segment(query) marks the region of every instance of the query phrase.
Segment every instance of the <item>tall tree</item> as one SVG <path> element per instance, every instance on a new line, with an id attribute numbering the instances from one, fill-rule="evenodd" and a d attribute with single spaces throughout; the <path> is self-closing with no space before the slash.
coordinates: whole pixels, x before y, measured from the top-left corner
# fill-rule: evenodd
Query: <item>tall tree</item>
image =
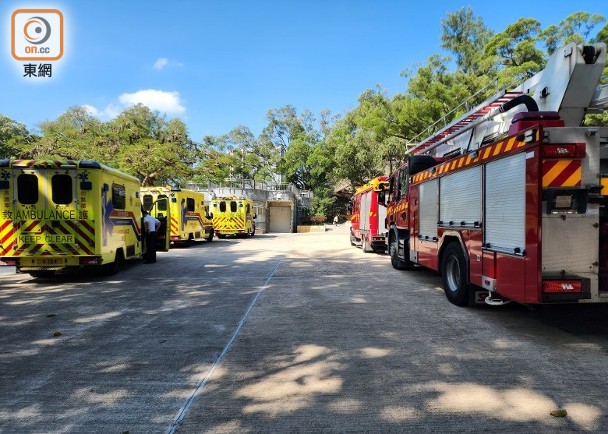
<path id="1" fill-rule="evenodd" d="M 195 153 L 196 147 L 189 137 L 185 124 L 179 118 L 168 121 L 158 113 L 141 104 L 137 104 L 124 110 L 115 120 L 111 121 L 111 128 L 115 136 L 116 143 L 120 145 L 115 159 L 117 168 L 140 178 L 144 186 L 163 184 L 181 184 L 191 176 L 195 159 Z"/>
<path id="2" fill-rule="evenodd" d="M 307 161 L 315 143 L 319 140 L 319 133 L 315 128 L 315 119 L 311 112 L 306 110 L 299 114 L 294 106 L 288 105 L 275 110 L 270 110 L 267 114 L 268 124 L 263 131 L 260 140 L 270 142 L 280 153 L 281 157 L 275 170 L 284 177 L 284 181 L 292 182 L 300 188 L 309 189 L 309 174 L 310 170 Z"/>
<path id="3" fill-rule="evenodd" d="M 33 151 L 35 158 L 55 156 L 71 159 L 100 159 L 104 145 L 102 138 L 104 125 L 90 114 L 86 107 L 72 106 L 55 120 L 43 122 L 39 124 L 42 135 L 42 139 L 38 141 Z"/>
<path id="4" fill-rule="evenodd" d="M 604 16 L 597 14 L 592 14 L 588 12 L 580 11 L 568 16 L 557 25 L 551 25 L 542 31 L 539 35 L 540 39 L 544 40 L 546 46 L 549 54 L 552 54 L 559 47 L 572 42 L 579 44 L 588 42 L 592 39 L 591 34 L 595 27 L 606 21 Z"/>
<path id="5" fill-rule="evenodd" d="M 543 69 L 546 62 L 546 57 L 543 51 L 535 47 L 541 27 L 540 22 L 531 18 L 521 18 L 516 22 L 508 26 L 505 30 L 493 36 L 486 46 L 485 53 L 500 65 L 499 80 L 501 88 L 509 88 Z"/>
<path id="6" fill-rule="evenodd" d="M 484 66 L 484 47 L 492 36 L 493 32 L 487 28 L 480 17 L 475 17 L 471 6 L 460 9 L 454 13 L 448 15 L 442 22 L 442 33 L 441 38 L 443 47 L 454 54 L 457 66 L 465 74 L 472 74 L 487 73 Z"/>

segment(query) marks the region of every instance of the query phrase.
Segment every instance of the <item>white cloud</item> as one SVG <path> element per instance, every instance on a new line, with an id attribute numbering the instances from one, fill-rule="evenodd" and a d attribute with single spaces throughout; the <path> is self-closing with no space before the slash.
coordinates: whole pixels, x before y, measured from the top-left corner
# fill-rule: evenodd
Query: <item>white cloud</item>
<path id="1" fill-rule="evenodd" d="M 165 58 L 160 58 L 158 59 L 157 59 L 153 66 L 154 69 L 160 70 L 162 69 L 169 64 L 169 59 Z"/>
<path id="2" fill-rule="evenodd" d="M 170 66 L 173 67 L 182 67 L 183 65 L 182 63 L 175 60 L 172 60 L 165 57 L 161 57 L 163 58 L 158 58 L 153 65 L 153 68 L 157 70 L 161 70 L 165 68 Z"/>
<path id="3" fill-rule="evenodd" d="M 134 93 L 125 93 L 119 96 L 119 102 L 126 106 L 134 105 L 140 103 L 146 106 L 152 110 L 156 110 L 163 113 L 172 114 L 183 114 L 186 110 L 181 101 L 179 92 L 169 92 L 152 89 L 148 89 L 146 90 L 141 90 Z"/>
<path id="4" fill-rule="evenodd" d="M 102 109 L 86 104 L 82 106 L 93 116 L 103 121 L 112 119 L 119 115 L 127 107 L 141 103 L 146 106 L 151 110 L 160 112 L 161 114 L 178 115 L 185 113 L 186 109 L 181 100 L 179 92 L 175 91 L 174 92 L 151 89 L 137 91 L 133 93 L 124 93 L 118 97 L 118 103 L 111 103 Z"/>
<path id="5" fill-rule="evenodd" d="M 117 116 L 121 111 L 121 107 L 114 104 L 110 104 L 101 110 L 91 105 L 86 105 L 86 104 L 82 106 L 94 117 L 104 121 L 111 119 Z"/>
<path id="6" fill-rule="evenodd" d="M 95 117 L 100 117 L 100 112 L 96 107 L 89 105 L 84 104 L 86 105 L 81 106 L 86 109 L 89 114 Z"/>

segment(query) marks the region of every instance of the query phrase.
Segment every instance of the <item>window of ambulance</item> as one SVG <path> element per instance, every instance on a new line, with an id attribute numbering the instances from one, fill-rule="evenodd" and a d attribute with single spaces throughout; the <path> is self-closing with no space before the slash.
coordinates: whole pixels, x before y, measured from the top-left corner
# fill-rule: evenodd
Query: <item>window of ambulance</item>
<path id="1" fill-rule="evenodd" d="M 126 207 L 126 190 L 124 185 L 112 184 L 112 205 L 114 209 L 124 210 Z"/>
<path id="2" fill-rule="evenodd" d="M 145 194 L 143 197 L 143 206 L 146 211 L 148 211 L 152 208 L 153 202 L 153 196 L 150 194 Z"/>
<path id="3" fill-rule="evenodd" d="M 195 210 L 195 199 L 191 198 L 187 198 L 186 201 L 186 206 L 188 211 L 190 212 L 194 212 Z"/>
<path id="4" fill-rule="evenodd" d="M 18 176 L 17 181 L 18 199 L 19 203 L 26 205 L 31 205 L 37 203 L 39 199 L 38 180 L 37 176 L 32 174 L 22 174 Z"/>
<path id="5" fill-rule="evenodd" d="M 52 199 L 53 203 L 58 204 L 62 204 L 66 205 L 71 203 L 73 199 L 72 184 L 72 177 L 69 175 L 61 174 L 57 174 L 52 177 L 51 183 L 52 195 Z"/>

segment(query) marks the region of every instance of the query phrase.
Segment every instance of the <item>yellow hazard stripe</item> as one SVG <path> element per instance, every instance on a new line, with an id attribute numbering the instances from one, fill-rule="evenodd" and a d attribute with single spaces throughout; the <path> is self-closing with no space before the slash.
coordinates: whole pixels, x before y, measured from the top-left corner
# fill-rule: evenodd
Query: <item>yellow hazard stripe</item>
<path id="1" fill-rule="evenodd" d="M 443 163 L 430 169 L 421 172 L 413 176 L 413 182 L 416 183 L 429 179 L 438 175 L 442 175 L 458 169 L 472 165 L 480 161 L 503 154 L 522 147 L 526 145 L 526 142 L 518 141 L 516 137 L 512 137 L 480 149 L 475 153 L 461 156 L 455 159 Z"/>
<path id="2" fill-rule="evenodd" d="M 607 195 L 608 197 L 608 177 L 604 178 L 601 178 L 600 180 L 601 184 L 603 187 L 601 191 L 602 196 L 603 195 Z"/>
<path id="3" fill-rule="evenodd" d="M 581 185 L 582 175 L 581 160 L 565 160 L 546 160 L 542 162 L 542 187 L 576 187 Z"/>
<path id="4" fill-rule="evenodd" d="M 73 222 L 75 221 L 55 221 L 54 227 L 39 221 L 32 221 L 16 222 L 20 229 L 15 229 L 14 221 L 2 226 L 0 233 L 1 246 L 0 251 L 1 255 L 17 257 L 26 255 L 31 256 L 67 255 L 73 256 L 88 255 L 94 254 L 94 228 L 86 221 Z"/>
<path id="5" fill-rule="evenodd" d="M 245 219 L 242 217 L 231 216 L 219 215 L 214 216 L 213 225 L 216 230 L 240 230 L 238 229 L 244 230 L 245 226 Z"/>

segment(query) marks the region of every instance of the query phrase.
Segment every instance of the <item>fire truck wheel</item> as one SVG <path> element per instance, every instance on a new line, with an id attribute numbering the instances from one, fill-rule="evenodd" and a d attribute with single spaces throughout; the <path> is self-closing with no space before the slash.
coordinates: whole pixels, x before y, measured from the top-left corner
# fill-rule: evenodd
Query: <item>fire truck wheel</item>
<path id="1" fill-rule="evenodd" d="M 442 276 L 444 291 L 449 301 L 454 304 L 460 306 L 468 305 L 468 298 L 469 288 L 467 276 L 467 267 L 464 255 L 461 246 L 456 242 L 452 242 L 447 246 L 443 255 L 442 266 Z"/>
<path id="2" fill-rule="evenodd" d="M 407 268 L 407 263 L 398 257 L 398 242 L 396 237 L 394 236 L 390 237 L 389 252 L 393 268 L 397 269 L 402 270 Z"/>
<path id="3" fill-rule="evenodd" d="M 370 245 L 368 241 L 366 236 L 363 236 L 362 239 L 362 248 L 363 252 L 368 253 L 372 252 L 373 250 Z"/>

